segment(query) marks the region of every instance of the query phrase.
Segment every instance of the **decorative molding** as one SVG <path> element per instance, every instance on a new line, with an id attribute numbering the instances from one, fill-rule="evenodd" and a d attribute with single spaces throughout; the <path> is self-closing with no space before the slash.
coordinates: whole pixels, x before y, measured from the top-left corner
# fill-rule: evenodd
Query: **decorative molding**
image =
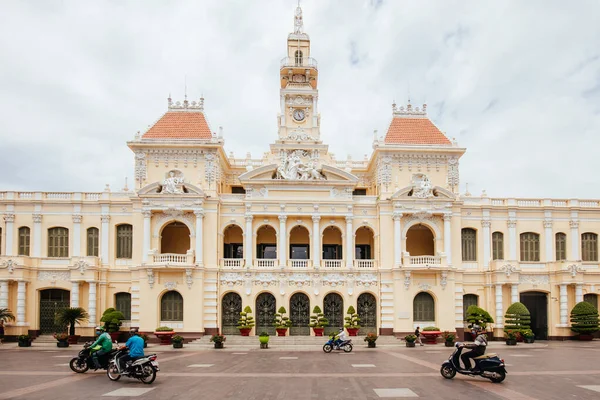
<path id="1" fill-rule="evenodd" d="M 101 222 L 104 223 L 109 223 L 110 221 L 110 217 L 111 219 L 110 215 L 101 215 Z"/>
<path id="2" fill-rule="evenodd" d="M 290 286 L 301 287 L 306 287 L 311 286 L 312 280 L 309 274 L 305 273 L 295 273 L 288 277 L 288 283 Z"/>
<path id="3" fill-rule="evenodd" d="M 344 286 L 346 282 L 346 276 L 345 278 L 342 274 L 336 273 L 331 273 L 329 274 L 325 274 L 322 278 L 322 284 L 326 286 L 336 287 L 340 286 Z"/>
<path id="4" fill-rule="evenodd" d="M 274 274 L 270 273 L 260 273 L 256 274 L 253 280 L 255 285 L 260 286 L 266 287 L 271 286 L 275 286 L 279 284 L 279 280 Z"/>
<path id="5" fill-rule="evenodd" d="M 416 212 L 409 215 L 406 219 L 407 223 L 415 220 L 421 221 L 425 221 L 426 220 L 431 222 L 435 225 L 435 217 L 431 211 L 423 210 L 421 210 Z"/>
<path id="6" fill-rule="evenodd" d="M 553 220 L 551 219 L 545 219 L 543 223 L 544 228 L 552 228 L 553 224 Z"/>
<path id="7" fill-rule="evenodd" d="M 152 269 L 147 269 L 147 276 L 149 287 L 152 289 L 154 285 L 155 281 L 155 277 L 154 270 Z"/>
<path id="8" fill-rule="evenodd" d="M 406 290 L 409 290 L 411 283 L 411 272 L 409 271 L 405 271 L 404 274 L 404 285 Z"/>
<path id="9" fill-rule="evenodd" d="M 442 217 L 444 221 L 451 221 L 452 217 L 452 213 L 451 212 L 447 212 L 443 214 Z"/>
<path id="10" fill-rule="evenodd" d="M 15 218 L 15 214 L 13 213 L 5 213 L 4 216 L 4 221 L 7 223 L 13 223 Z"/>
<path id="11" fill-rule="evenodd" d="M 565 270 L 570 272 L 572 277 L 575 278 L 577 274 L 584 271 L 583 267 L 580 265 L 575 264 L 571 264 L 566 267 Z"/>
<path id="12" fill-rule="evenodd" d="M 169 171 L 165 174 L 165 178 L 162 183 L 162 188 L 160 192 L 162 194 L 184 194 L 184 174 L 179 170 L 175 169 Z"/>
<path id="13" fill-rule="evenodd" d="M 386 187 L 386 190 L 388 190 L 388 186 L 391 184 L 392 178 L 392 162 L 393 160 L 391 156 L 385 155 L 386 156 L 380 155 L 377 159 L 377 168 L 376 172 L 377 178 L 377 185 L 382 186 L 382 185 Z"/>
<path id="14" fill-rule="evenodd" d="M 458 189 L 459 185 L 459 161 L 458 157 L 447 157 L 447 168 L 448 172 L 447 177 L 447 183 L 453 192 L 455 188 Z"/>
<path id="15" fill-rule="evenodd" d="M 66 271 L 38 271 L 37 281 L 49 281 L 53 283 L 57 281 L 70 281 L 71 276 L 70 272 Z"/>
<path id="16" fill-rule="evenodd" d="M 428 175 L 421 173 L 413 174 L 411 182 L 413 188 L 411 197 L 420 198 L 429 198 L 434 197 L 434 195 L 431 182 L 427 176 Z"/>
<path id="17" fill-rule="evenodd" d="M 517 222 L 516 220 L 510 219 L 508 220 L 507 221 L 507 227 L 510 228 L 516 228 Z"/>
<path id="18" fill-rule="evenodd" d="M 152 211 L 150 210 L 143 210 L 142 213 L 143 217 L 146 218 L 151 218 L 152 216 Z"/>
<path id="19" fill-rule="evenodd" d="M 424 290 L 422 291 L 427 291 L 431 290 L 431 285 L 427 283 L 419 283 L 418 285 L 419 289 Z"/>
<path id="20" fill-rule="evenodd" d="M 33 214 L 32 217 L 34 223 L 41 223 L 42 221 L 43 215 L 41 214 Z"/>
<path id="21" fill-rule="evenodd" d="M 81 223 L 82 221 L 82 215 L 80 214 L 73 214 L 72 217 L 73 222 L 76 223 Z"/>
<path id="22" fill-rule="evenodd" d="M 73 265 L 75 269 L 78 269 L 81 275 L 85 274 L 86 270 L 89 268 L 89 264 L 85 261 L 80 259 L 76 262 Z"/>
<path id="23" fill-rule="evenodd" d="M 170 291 L 175 289 L 177 286 L 177 282 L 169 281 L 167 282 L 165 282 L 164 287 L 168 290 Z"/>
<path id="24" fill-rule="evenodd" d="M 549 284 L 549 276 L 547 275 L 540 275 L 524 274 L 520 274 L 519 279 L 519 283 L 522 284 L 531 284 L 534 286 L 542 285 L 546 285 Z"/>
<path id="25" fill-rule="evenodd" d="M 442 271 L 441 274 L 440 284 L 442 288 L 442 290 L 446 290 L 445 289 L 447 285 L 447 273 L 446 271 Z"/>
<path id="26" fill-rule="evenodd" d="M 227 286 L 231 287 L 236 286 L 242 286 L 244 283 L 244 276 L 240 273 L 232 272 L 228 272 L 226 273 L 220 274 L 220 275 L 219 279 L 222 286 Z"/>
<path id="27" fill-rule="evenodd" d="M 519 271 L 517 270 L 519 269 L 515 266 L 510 264 L 505 264 L 498 270 L 506 273 L 506 277 L 510 277 L 511 273 Z"/>
<path id="28" fill-rule="evenodd" d="M 146 180 L 146 176 L 147 172 L 146 167 L 146 155 L 143 151 L 139 151 L 135 153 L 135 173 L 134 171 L 136 181 L 141 183 Z"/>
<path id="29" fill-rule="evenodd" d="M 193 271 L 191 268 L 187 268 L 186 271 L 186 283 L 188 287 L 190 290 L 193 284 Z"/>
<path id="30" fill-rule="evenodd" d="M 14 260 L 10 259 L 8 259 L 1 264 L 5 267 L 6 267 L 9 274 L 13 274 L 15 267 L 19 266 L 18 265 Z"/>
<path id="31" fill-rule="evenodd" d="M 277 168 L 275 179 L 290 180 L 299 180 L 303 181 L 314 180 L 324 180 L 326 179 L 321 172 L 316 169 L 315 161 L 312 159 L 306 162 L 302 161 L 303 158 L 307 158 L 310 154 L 304 150 L 291 150 L 282 156 L 281 163 Z"/>
<path id="32" fill-rule="evenodd" d="M 378 284 L 378 279 L 376 274 L 368 273 L 363 273 L 356 275 L 355 280 L 355 281 L 358 286 L 363 286 L 366 288 L 373 286 L 377 286 Z"/>
<path id="33" fill-rule="evenodd" d="M 569 220 L 569 224 L 571 228 L 571 229 L 575 229 L 579 228 L 579 221 L 577 220 L 571 220 L 570 222 Z"/>
<path id="34" fill-rule="evenodd" d="M 481 223 L 482 227 L 485 228 L 490 228 L 491 226 L 491 220 L 482 220 Z"/>

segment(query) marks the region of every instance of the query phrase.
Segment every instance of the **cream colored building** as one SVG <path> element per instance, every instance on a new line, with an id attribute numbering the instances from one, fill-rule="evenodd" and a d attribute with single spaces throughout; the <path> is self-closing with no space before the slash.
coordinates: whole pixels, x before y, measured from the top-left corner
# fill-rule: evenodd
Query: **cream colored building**
<path id="1" fill-rule="evenodd" d="M 427 117 L 426 107 L 394 107 L 390 126 L 384 138 L 374 137 L 372 154 L 365 160 L 336 160 L 321 140 L 318 94 L 319 68 L 311 53 L 309 36 L 303 32 L 301 8 L 296 9 L 294 32 L 288 35 L 286 56 L 281 60 L 280 77 L 281 87 L 277 137 L 261 159 L 237 159 L 226 155 L 223 136 L 210 130 L 204 112 L 204 100 L 176 102 L 169 99 L 167 112 L 148 131 L 127 143 L 135 159 L 135 189 L 92 193 L 39 192 L 0 192 L 1 235 L 0 252 L 0 308 L 10 307 L 18 319 L 7 328 L 7 335 L 29 332 L 52 333 L 54 311 L 67 305 L 84 307 L 92 317 L 88 327 L 80 328 L 78 333 L 90 335 L 105 308 L 116 307 L 126 314 L 129 324 L 147 332 L 165 324 L 190 335 L 220 331 L 233 335 L 240 310 L 251 305 L 258 325 L 255 331 L 270 330 L 275 310 L 284 305 L 294 324 L 289 334 L 309 335 L 308 318 L 315 305 L 321 306 L 334 329 L 342 325 L 347 308 L 354 305 L 362 319 L 363 330 L 399 335 L 427 325 L 463 332 L 463 309 L 469 304 L 479 303 L 495 318 L 495 335 L 501 336 L 504 312 L 511 303 L 521 300 L 531 309 L 537 338 L 570 336 L 568 313 L 575 304 L 584 299 L 597 303 L 600 275 L 598 256 L 599 200 L 495 198 L 459 195 L 459 161 L 466 149 L 447 139 Z"/>

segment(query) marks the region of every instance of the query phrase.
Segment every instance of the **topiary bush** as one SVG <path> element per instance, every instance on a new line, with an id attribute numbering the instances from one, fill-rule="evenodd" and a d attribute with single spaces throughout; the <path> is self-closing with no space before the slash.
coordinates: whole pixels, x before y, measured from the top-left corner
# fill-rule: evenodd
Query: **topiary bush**
<path id="1" fill-rule="evenodd" d="M 494 323 L 494 321 L 490 314 L 485 310 L 475 305 L 472 305 L 468 307 L 466 314 L 466 320 L 470 325 L 475 324 L 485 328 L 488 323 Z"/>
<path id="2" fill-rule="evenodd" d="M 250 306 L 246 306 L 242 312 L 240 312 L 240 317 L 238 321 L 238 329 L 250 329 L 255 326 L 254 318 L 250 315 L 252 312 Z"/>
<path id="3" fill-rule="evenodd" d="M 313 310 L 313 315 L 310 316 L 310 322 L 309 327 L 316 328 L 320 328 L 325 327 L 329 325 L 329 321 L 325 318 L 319 306 L 315 306 Z"/>
<path id="4" fill-rule="evenodd" d="M 515 302 L 508 308 L 505 315 L 504 332 L 515 331 L 520 333 L 530 329 L 531 318 L 529 310 L 527 309 L 525 305 L 519 302 Z"/>
<path id="5" fill-rule="evenodd" d="M 423 327 L 423 332 L 428 331 L 439 331 L 441 330 L 437 327 L 433 326 Z"/>
<path id="6" fill-rule="evenodd" d="M 350 306 L 347 311 L 348 317 L 344 317 L 346 322 L 344 326 L 345 328 L 356 329 L 360 328 L 359 321 L 360 323 L 360 319 L 353 306 Z"/>
<path id="7" fill-rule="evenodd" d="M 581 334 L 593 334 L 599 330 L 599 317 L 598 310 L 590 303 L 584 301 L 576 304 L 571 311 L 570 318 L 572 331 Z"/>
<path id="8" fill-rule="evenodd" d="M 278 311 L 275 315 L 274 320 L 274 324 L 277 329 L 286 329 L 292 326 L 292 322 L 289 317 L 286 317 L 285 315 L 287 311 L 286 310 L 282 305 L 278 310 Z"/>
<path id="9" fill-rule="evenodd" d="M 104 311 L 100 321 L 105 323 L 104 327 L 107 332 L 115 332 L 119 331 L 121 325 L 123 320 L 125 320 L 125 317 L 122 312 L 119 311 L 114 308 L 109 308 Z"/>

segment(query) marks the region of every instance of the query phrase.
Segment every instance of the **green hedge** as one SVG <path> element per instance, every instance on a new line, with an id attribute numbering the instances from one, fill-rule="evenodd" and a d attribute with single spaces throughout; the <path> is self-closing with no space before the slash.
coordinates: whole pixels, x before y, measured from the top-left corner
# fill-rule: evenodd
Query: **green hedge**
<path id="1" fill-rule="evenodd" d="M 505 315 L 504 328 L 504 332 L 511 331 L 516 331 L 520 333 L 526 330 L 529 330 L 531 321 L 530 313 L 526 306 L 520 302 L 516 302 L 511 305 L 507 310 Z"/>
<path id="2" fill-rule="evenodd" d="M 585 301 L 576 304 L 572 310 L 570 315 L 571 329 L 574 332 L 582 334 L 591 334 L 599 330 L 599 318 L 598 310 L 591 304 Z"/>

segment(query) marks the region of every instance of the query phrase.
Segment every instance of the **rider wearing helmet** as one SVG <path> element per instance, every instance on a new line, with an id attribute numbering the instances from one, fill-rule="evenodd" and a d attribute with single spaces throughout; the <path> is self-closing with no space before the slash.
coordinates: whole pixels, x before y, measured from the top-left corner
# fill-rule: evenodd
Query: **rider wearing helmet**
<path id="1" fill-rule="evenodd" d="M 101 349 L 93 353 L 92 358 L 96 369 L 102 368 L 98 360 L 98 357 L 109 353 L 112 349 L 112 340 L 109 334 L 105 330 L 103 326 L 98 326 L 95 328 L 95 332 L 98 338 L 90 347 L 93 349 L 96 345 L 100 345 Z"/>
<path id="2" fill-rule="evenodd" d="M 475 371 L 476 367 L 471 368 L 471 364 L 470 359 L 480 356 L 485 354 L 487 344 L 488 344 L 486 335 L 485 335 L 481 326 L 477 325 L 472 325 L 472 332 L 473 336 L 477 335 L 473 344 L 464 344 L 462 346 L 473 349 L 469 352 L 465 353 L 460 356 L 467 370 Z"/>
<path id="3" fill-rule="evenodd" d="M 339 349 L 339 345 L 344 341 L 348 340 L 347 337 L 345 330 L 342 328 L 340 328 L 338 334 L 336 335 L 336 339 L 334 343 L 336 349 Z"/>
<path id="4" fill-rule="evenodd" d="M 133 361 L 139 358 L 144 357 L 144 341 L 139 335 L 138 328 L 130 328 L 130 337 L 127 341 L 125 345 L 129 350 L 129 353 L 120 358 L 121 365 L 125 366 L 127 361 Z"/>

